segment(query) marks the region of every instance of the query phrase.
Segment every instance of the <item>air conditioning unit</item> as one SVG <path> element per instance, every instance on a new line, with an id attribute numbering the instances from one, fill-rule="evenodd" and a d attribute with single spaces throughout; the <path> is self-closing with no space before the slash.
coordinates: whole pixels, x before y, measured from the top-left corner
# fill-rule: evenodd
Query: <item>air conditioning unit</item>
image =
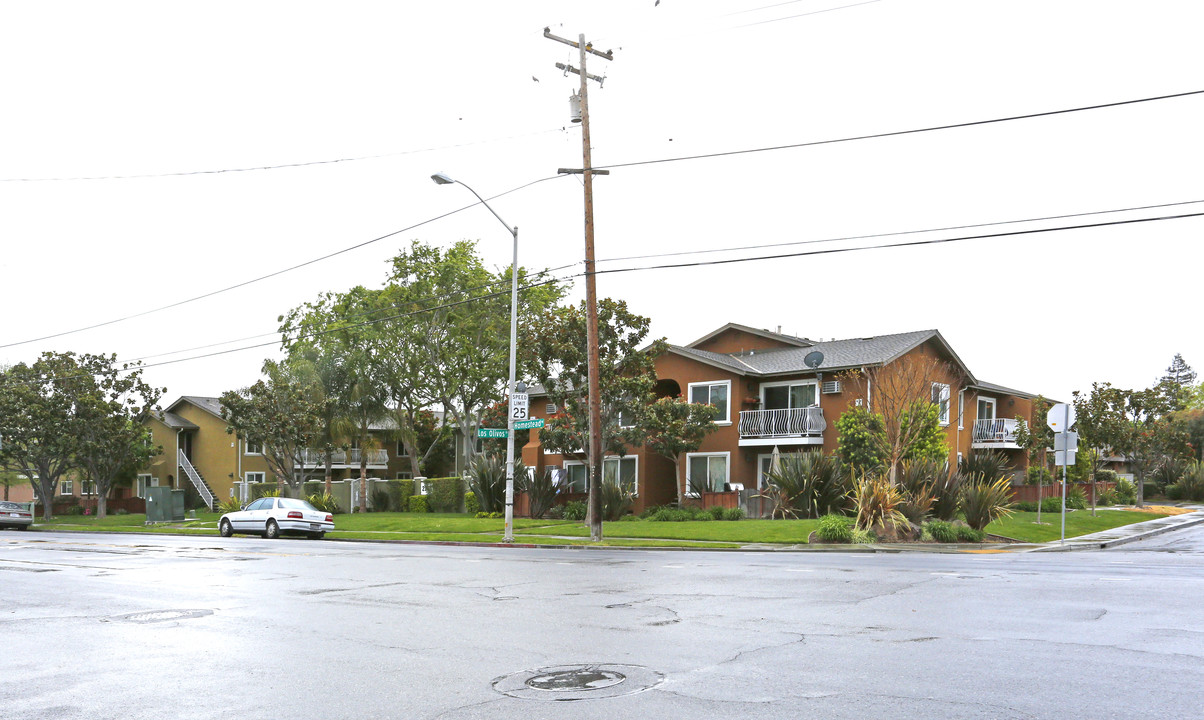
<path id="1" fill-rule="evenodd" d="M 838 394 L 842 392 L 841 381 L 824 381 L 822 384 L 822 394 Z"/>

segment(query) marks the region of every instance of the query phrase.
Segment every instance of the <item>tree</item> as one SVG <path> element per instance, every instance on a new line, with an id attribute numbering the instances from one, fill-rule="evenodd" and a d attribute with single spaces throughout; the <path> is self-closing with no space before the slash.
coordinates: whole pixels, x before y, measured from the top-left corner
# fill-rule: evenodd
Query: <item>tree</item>
<path id="1" fill-rule="evenodd" d="M 304 482 L 308 479 L 299 464 L 304 451 L 321 438 L 320 404 L 314 400 L 311 386 L 285 363 L 269 360 L 264 363 L 263 372 L 266 378 L 245 389 L 225 392 L 220 398 L 223 418 L 227 423 L 227 431 L 249 442 L 261 444 L 264 458 L 278 482 L 287 483 L 299 496 Z"/>
<path id="2" fill-rule="evenodd" d="M 682 503 L 684 480 L 681 474 L 680 462 L 682 454 L 697 451 L 705 437 L 716 429 L 714 421 L 720 410 L 714 405 L 688 402 L 683 397 L 662 397 L 646 407 L 644 413 L 645 445 L 652 451 L 672 461 L 674 465 L 674 478 L 679 507 Z"/>
<path id="3" fill-rule="evenodd" d="M 1188 388 L 1194 385 L 1197 374 L 1186 362 L 1180 353 L 1176 353 L 1171 363 L 1166 369 L 1165 373 L 1160 380 L 1160 383 L 1164 382 L 1168 382 L 1183 388 Z"/>
<path id="4" fill-rule="evenodd" d="M 892 482 L 896 481 L 899 465 L 904 459 L 926 457 L 937 459 L 948 456 L 948 448 L 940 423 L 948 423 L 951 386 L 960 384 L 961 374 L 955 366 L 932 355 L 911 353 L 880 367 L 842 373 L 841 377 L 851 390 L 851 396 L 862 400 L 867 411 L 881 417 L 882 432 L 870 435 L 878 455 L 882 458 Z"/>
<path id="5" fill-rule="evenodd" d="M 1037 467 L 1041 470 L 1037 474 L 1038 493 L 1037 498 L 1037 521 L 1040 522 L 1043 479 L 1047 465 L 1046 461 L 1047 450 L 1053 443 L 1053 433 L 1045 420 L 1051 404 L 1042 394 L 1033 400 L 1031 416 L 1033 423 L 1031 427 L 1025 419 L 1018 417 L 1015 443 L 1026 452 L 1029 468 Z"/>
<path id="6" fill-rule="evenodd" d="M 117 368 L 114 355 L 107 358 L 100 356 L 81 356 L 81 363 L 95 379 L 95 385 L 86 400 L 75 405 L 79 420 L 79 446 L 76 451 L 76 460 L 84 480 L 91 482 L 97 495 L 97 518 L 107 517 L 107 495 L 117 481 L 142 467 L 163 450 L 153 443 L 150 429 L 145 425 L 165 389 L 152 388 L 142 380 L 141 371 L 136 365 L 127 364 Z"/>
<path id="7" fill-rule="evenodd" d="M 841 414 L 837 421 L 838 439 L 837 455 L 855 477 L 879 473 L 886 463 L 880 449 L 884 446 L 885 431 L 883 418 L 879 414 L 871 413 L 864 407 L 852 407 Z"/>
<path id="8" fill-rule="evenodd" d="M 1174 382 L 1164 379 L 1155 386 L 1144 390 L 1122 392 L 1123 402 L 1121 411 L 1124 419 L 1123 431 L 1120 436 L 1119 449 L 1126 455 L 1137 478 L 1137 506 L 1142 506 L 1144 502 L 1144 481 L 1166 458 L 1182 458 L 1190 455 L 1190 447 L 1186 437 L 1175 425 L 1170 415 L 1181 407 L 1182 397 L 1182 387 Z"/>
<path id="9" fill-rule="evenodd" d="M 547 422 L 541 433 L 541 442 L 552 452 L 583 461 L 589 467 L 591 507 L 597 507 L 592 499 L 600 486 L 602 458 L 590 457 L 586 310 L 583 302 L 575 306 L 558 306 L 547 309 L 533 323 L 531 339 L 523 345 L 537 378 L 560 411 Z M 661 338 L 642 348 L 649 331 L 650 319 L 630 312 L 625 302 L 606 298 L 598 302 L 599 379 L 602 454 L 624 455 L 627 447 L 641 445 L 646 435 L 644 410 L 652 400 L 656 378 L 654 360 L 667 347 Z M 600 539 L 601 519 L 591 516 L 591 538 Z"/>
<path id="10" fill-rule="evenodd" d="M 1105 383 L 1093 383 L 1090 394 L 1085 395 L 1076 390 L 1072 395 L 1076 418 L 1075 427 L 1079 437 L 1079 455 L 1087 454 L 1092 501 L 1092 514 L 1095 514 L 1096 483 L 1095 477 L 1102 465 L 1104 456 L 1110 451 L 1123 451 L 1125 435 L 1125 424 L 1123 410 L 1125 406 L 1125 392 Z"/>

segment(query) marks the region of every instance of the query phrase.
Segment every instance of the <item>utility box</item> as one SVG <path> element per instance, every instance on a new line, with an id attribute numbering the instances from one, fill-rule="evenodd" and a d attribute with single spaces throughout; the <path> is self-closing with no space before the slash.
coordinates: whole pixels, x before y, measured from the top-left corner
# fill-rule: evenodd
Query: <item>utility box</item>
<path id="1" fill-rule="evenodd" d="M 146 518 L 146 523 L 167 522 L 176 522 L 185 520 L 184 498 L 185 494 L 183 490 L 175 490 L 166 486 L 145 488 Z"/>

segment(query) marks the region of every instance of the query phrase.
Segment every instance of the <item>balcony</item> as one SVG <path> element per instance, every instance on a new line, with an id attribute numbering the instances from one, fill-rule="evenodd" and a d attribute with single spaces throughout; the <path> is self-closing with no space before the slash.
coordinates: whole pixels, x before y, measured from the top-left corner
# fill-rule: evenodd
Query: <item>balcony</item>
<path id="1" fill-rule="evenodd" d="M 387 466 L 388 460 L 388 453 L 385 449 L 369 450 L 363 450 L 357 448 L 345 451 L 338 450 L 331 453 L 332 468 L 359 468 L 362 458 L 366 455 L 368 467 L 383 468 Z M 324 451 L 312 449 L 302 450 L 298 458 L 298 463 L 305 468 L 324 467 L 325 463 Z"/>
<path id="2" fill-rule="evenodd" d="M 822 434 L 826 427 L 826 422 L 821 408 L 817 406 L 813 407 L 741 411 L 739 420 L 740 446 L 770 446 L 780 444 L 822 445 L 823 440 Z"/>
<path id="3" fill-rule="evenodd" d="M 999 448 L 1018 449 L 1019 447 L 1016 442 L 1016 433 L 1018 425 L 1018 420 L 1014 419 L 997 418 L 975 420 L 972 431 L 972 448 Z"/>

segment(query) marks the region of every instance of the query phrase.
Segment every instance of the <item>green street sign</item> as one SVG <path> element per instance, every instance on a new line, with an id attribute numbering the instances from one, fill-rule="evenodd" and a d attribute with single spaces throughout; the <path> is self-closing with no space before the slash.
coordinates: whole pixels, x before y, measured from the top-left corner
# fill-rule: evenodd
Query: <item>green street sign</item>
<path id="1" fill-rule="evenodd" d="M 544 418 L 534 418 L 527 420 L 514 422 L 514 427 L 516 430 L 527 429 L 532 429 L 543 428 L 545 424 Z"/>
<path id="2" fill-rule="evenodd" d="M 507 429 L 478 428 L 477 435 L 480 438 L 506 438 L 510 435 Z"/>

